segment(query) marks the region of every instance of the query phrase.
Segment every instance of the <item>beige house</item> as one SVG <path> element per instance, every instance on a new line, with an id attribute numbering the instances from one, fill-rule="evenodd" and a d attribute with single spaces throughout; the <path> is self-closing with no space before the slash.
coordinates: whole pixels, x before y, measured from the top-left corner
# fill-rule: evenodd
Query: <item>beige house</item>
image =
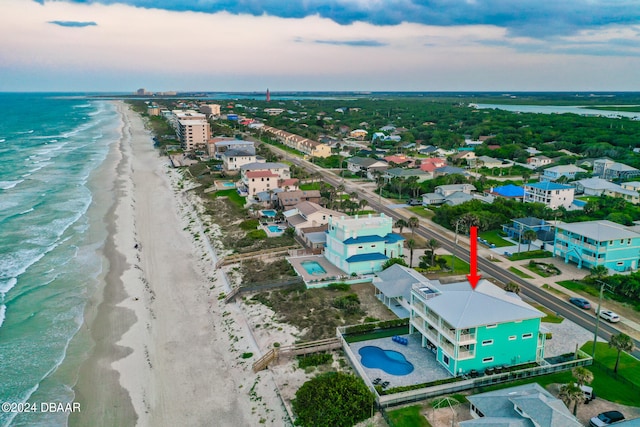
<path id="1" fill-rule="evenodd" d="M 367 137 L 368 133 L 366 130 L 362 129 L 355 129 L 349 133 L 349 136 L 353 138 L 362 140 L 363 139 Z"/>
<path id="2" fill-rule="evenodd" d="M 240 167 L 241 175 L 241 179 L 249 196 L 254 197 L 261 192 L 267 192 L 274 189 L 279 188 L 279 184 L 280 180 L 285 180 L 290 179 L 290 175 L 289 166 L 285 164 L 268 162 L 262 163 L 257 162 L 243 165 Z"/>
<path id="3" fill-rule="evenodd" d="M 523 202 L 536 202 L 545 204 L 548 207 L 555 210 L 561 206 L 568 208 L 573 204 L 575 187 L 560 184 L 550 181 L 542 181 L 542 182 L 526 184 L 524 186 L 524 195 Z"/>
<path id="4" fill-rule="evenodd" d="M 337 217 L 344 216 L 344 213 L 328 209 L 325 208 L 316 203 L 308 201 L 302 201 L 283 213 L 287 224 L 295 229 L 297 235 L 301 235 L 304 229 L 314 228 L 324 226 L 328 223 L 330 217 Z"/>
<path id="5" fill-rule="evenodd" d="M 203 104 L 199 106 L 199 111 L 202 113 L 207 115 L 207 117 L 211 117 L 212 116 L 216 117 L 220 116 L 221 112 L 221 106 L 218 104 Z"/>
<path id="6" fill-rule="evenodd" d="M 310 156 L 325 158 L 331 156 L 331 147 L 326 144 L 316 141 L 282 130 L 268 126 L 263 126 L 262 129 L 269 134 L 279 142 L 287 146 Z"/>
<path id="7" fill-rule="evenodd" d="M 550 158 L 545 156 L 538 156 L 534 157 L 530 157 L 527 159 L 527 163 L 531 166 L 536 168 L 539 167 L 545 166 L 550 164 L 554 161 Z"/>

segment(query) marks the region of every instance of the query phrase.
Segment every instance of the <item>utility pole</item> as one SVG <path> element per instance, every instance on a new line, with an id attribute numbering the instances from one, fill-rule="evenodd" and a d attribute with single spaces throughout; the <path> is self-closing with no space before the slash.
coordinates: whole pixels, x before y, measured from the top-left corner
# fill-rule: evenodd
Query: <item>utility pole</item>
<path id="1" fill-rule="evenodd" d="M 591 357 L 595 360 L 596 343 L 597 341 L 599 324 L 601 304 L 604 290 L 605 286 L 609 287 L 609 285 L 601 280 L 596 280 L 600 285 L 599 299 L 598 304 L 596 311 L 596 319 L 593 344 Z"/>

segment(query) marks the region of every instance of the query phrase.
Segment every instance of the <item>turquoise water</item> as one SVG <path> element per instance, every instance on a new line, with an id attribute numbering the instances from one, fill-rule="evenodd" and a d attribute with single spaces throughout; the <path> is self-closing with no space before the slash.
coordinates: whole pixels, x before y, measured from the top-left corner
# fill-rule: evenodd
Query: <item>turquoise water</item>
<path id="1" fill-rule="evenodd" d="M 376 346 L 367 346 L 361 348 L 359 351 L 362 365 L 368 368 L 375 368 L 380 369 L 391 375 L 402 376 L 413 372 L 414 368 L 413 364 L 407 361 L 405 356 L 399 352 L 391 350 L 384 350 Z"/>
<path id="2" fill-rule="evenodd" d="M 301 265 L 307 272 L 308 273 L 312 275 L 319 275 L 326 274 L 326 270 L 316 261 L 302 261 Z"/>
<path id="3" fill-rule="evenodd" d="M 236 186 L 234 182 L 224 182 L 223 185 L 223 187 L 232 188 Z"/>
<path id="4" fill-rule="evenodd" d="M 270 232 L 275 233 L 280 233 L 285 231 L 278 226 L 274 225 L 269 225 L 268 228 Z"/>
<path id="5" fill-rule="evenodd" d="M 107 237 L 101 218 L 91 218 L 93 195 L 89 185 L 91 175 L 106 157 L 110 144 L 119 139 L 119 117 L 113 104 L 102 101 L 38 94 L 0 94 L 0 110 L 4 112 L 0 125 L 0 262 L 0 402 L 72 402 L 74 397 L 72 389 L 77 373 L 77 359 L 82 353 L 81 349 L 70 350 L 69 343 L 81 326 L 86 302 L 98 285 L 103 263 L 99 250 Z M 66 425 L 66 414 L 9 414 L 0 412 L 0 425 Z"/>
<path id="6" fill-rule="evenodd" d="M 276 216 L 277 212 L 274 210 L 262 210 L 261 212 L 264 217 L 274 218 Z"/>

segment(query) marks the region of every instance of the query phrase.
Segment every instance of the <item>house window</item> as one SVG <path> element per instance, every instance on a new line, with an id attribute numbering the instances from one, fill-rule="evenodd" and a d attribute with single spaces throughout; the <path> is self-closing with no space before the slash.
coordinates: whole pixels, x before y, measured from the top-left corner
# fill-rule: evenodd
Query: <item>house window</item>
<path id="1" fill-rule="evenodd" d="M 517 337 L 514 335 L 512 335 L 508 337 L 508 340 L 511 341 L 516 340 Z"/>
<path id="2" fill-rule="evenodd" d="M 449 365 L 449 357 L 445 354 L 443 354 L 443 362 L 447 365 Z"/>
<path id="3" fill-rule="evenodd" d="M 624 262 L 617 262 L 616 264 L 617 266 L 621 266 L 624 265 Z"/>
<path id="4" fill-rule="evenodd" d="M 522 334 L 522 339 L 529 339 L 533 337 L 533 334 L 532 333 Z"/>
<path id="5" fill-rule="evenodd" d="M 496 328 L 497 326 L 497 324 L 489 324 L 491 325 L 487 325 L 486 328 L 488 329 L 492 328 Z"/>
<path id="6" fill-rule="evenodd" d="M 370 248 L 374 248 L 377 246 L 374 244 L 370 246 L 372 247 Z"/>
<path id="7" fill-rule="evenodd" d="M 362 249 L 364 247 L 362 246 L 358 246 L 358 249 Z"/>
<path id="8" fill-rule="evenodd" d="M 492 340 L 494 339 L 489 339 L 491 340 L 486 340 L 482 341 L 482 345 L 485 346 L 492 345 L 494 341 Z"/>
<path id="9" fill-rule="evenodd" d="M 486 357 L 488 358 L 483 358 L 482 361 L 484 363 L 489 363 L 494 361 L 494 357 Z"/>

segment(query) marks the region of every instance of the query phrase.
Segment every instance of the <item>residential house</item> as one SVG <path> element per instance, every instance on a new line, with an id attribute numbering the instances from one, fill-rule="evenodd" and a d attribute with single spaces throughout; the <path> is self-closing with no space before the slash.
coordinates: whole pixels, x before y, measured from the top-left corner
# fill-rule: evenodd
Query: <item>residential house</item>
<path id="1" fill-rule="evenodd" d="M 640 170 L 622 163 L 615 162 L 609 159 L 604 158 L 593 161 L 593 174 L 604 179 L 611 180 L 628 180 L 638 176 L 640 176 Z"/>
<path id="2" fill-rule="evenodd" d="M 296 190 L 294 191 L 284 191 L 277 194 L 277 199 L 278 206 L 285 210 L 290 210 L 296 205 L 301 202 L 307 201 L 319 204 L 321 197 L 319 190 Z"/>
<path id="3" fill-rule="evenodd" d="M 561 206 L 568 208 L 572 205 L 574 198 L 574 188 L 570 186 L 556 183 L 549 181 L 543 182 L 524 184 L 524 197 L 523 201 L 531 203 L 535 202 L 544 204 L 548 207 L 555 210 Z"/>
<path id="4" fill-rule="evenodd" d="M 521 218 L 513 219 L 511 224 L 506 224 L 502 225 L 502 228 L 509 238 L 524 243 L 530 243 L 524 237 L 524 235 L 527 230 L 531 230 L 535 231 L 538 239 L 546 243 L 553 243 L 555 236 L 554 230 L 551 224 L 546 221 L 545 220 L 533 217 Z"/>
<path id="5" fill-rule="evenodd" d="M 308 201 L 304 201 L 294 205 L 294 207 L 288 210 L 283 212 L 285 220 L 289 226 L 295 229 L 297 235 L 301 235 L 303 230 L 311 228 L 322 227 L 327 225 L 330 218 L 344 216 L 344 213 L 325 208 L 316 203 Z"/>
<path id="6" fill-rule="evenodd" d="M 523 301 L 517 294 L 503 290 L 483 278 L 473 290 L 467 281 L 442 286 L 434 280 L 429 283 L 413 283 L 411 290 L 411 302 L 410 333 L 418 332 L 421 336 L 421 344 L 435 353 L 436 359 L 454 376 L 475 372 L 482 372 L 488 369 L 507 365 L 512 366 L 541 361 L 544 357 L 545 331 L 541 326 L 541 319 L 544 314 Z"/>
<path id="7" fill-rule="evenodd" d="M 543 171 L 543 175 L 541 176 L 541 180 L 546 181 L 556 181 L 562 177 L 566 177 L 568 181 L 569 180 L 573 180 L 577 173 L 586 173 L 587 171 L 581 168 L 574 165 L 559 165 L 548 168 Z"/>
<path id="8" fill-rule="evenodd" d="M 220 116 L 221 112 L 221 105 L 217 104 L 201 104 L 199 107 L 199 111 L 209 117 L 213 116 L 216 117 Z"/>
<path id="9" fill-rule="evenodd" d="M 447 166 L 449 165 L 441 167 L 440 167 L 435 170 L 433 175 L 434 177 L 450 175 L 454 174 L 458 174 L 462 175 L 469 176 L 469 173 L 464 169 L 458 167 L 452 166 Z"/>
<path id="10" fill-rule="evenodd" d="M 247 164 L 240 166 L 241 175 L 241 179 L 249 196 L 254 197 L 260 192 L 267 192 L 279 187 L 279 182 L 282 180 L 290 179 L 290 175 L 289 166 L 285 164 L 269 162 L 261 163 L 256 162 Z"/>
<path id="11" fill-rule="evenodd" d="M 540 385 L 536 383 L 531 383 L 473 395 L 466 397 L 470 404 L 470 413 L 473 419 L 459 422 L 460 427 L 488 426 L 503 427 L 576 427 L 583 426 L 571 413 L 561 400 L 555 397 Z"/>
<path id="12" fill-rule="evenodd" d="M 640 234 L 628 227 L 606 220 L 560 224 L 556 225 L 555 241 L 553 251 L 554 256 L 563 257 L 566 263 L 571 262 L 577 263 L 578 268 L 585 267 L 589 269 L 598 266 L 604 266 L 611 270 L 620 272 L 637 270 L 640 257 Z"/>
<path id="13" fill-rule="evenodd" d="M 328 261 L 349 275 L 371 274 L 382 270 L 382 265 L 391 258 L 401 257 L 403 253 L 403 244 L 404 238 L 400 235 L 392 232 L 393 219 L 383 214 L 376 216 L 370 214 L 366 216 L 356 216 L 352 218 L 342 217 L 329 217 L 326 246 L 324 256 Z"/>
<path id="14" fill-rule="evenodd" d="M 437 169 L 446 166 L 447 164 L 446 160 L 442 158 L 426 158 L 424 159 L 420 159 L 420 164 L 419 168 L 426 172 L 433 173 Z"/>
<path id="15" fill-rule="evenodd" d="M 577 181 L 572 183 L 576 189 L 576 193 L 595 196 L 601 196 L 603 195 L 611 197 L 621 198 L 632 204 L 640 204 L 640 194 L 637 189 L 632 188 L 640 188 L 640 185 L 619 185 L 601 178 L 594 177 Z"/>
<path id="16" fill-rule="evenodd" d="M 542 167 L 550 164 L 554 161 L 552 159 L 546 156 L 539 156 L 531 157 L 527 158 L 527 164 L 535 168 Z"/>
<path id="17" fill-rule="evenodd" d="M 521 186 L 517 186 L 513 184 L 508 184 L 508 185 L 496 187 L 491 187 L 488 192 L 484 193 L 494 197 L 498 197 L 522 202 L 524 197 L 524 188 Z"/>
<path id="18" fill-rule="evenodd" d="M 438 151 L 438 147 L 432 145 L 428 145 L 428 146 L 423 147 L 418 150 L 418 153 L 427 155 L 431 155 L 436 152 Z"/>
<path id="19" fill-rule="evenodd" d="M 476 191 L 476 187 L 474 185 L 467 183 L 461 184 L 454 184 L 437 186 L 434 191 L 446 197 L 457 192 L 461 192 L 463 193 L 470 194 Z"/>
<path id="20" fill-rule="evenodd" d="M 411 309 L 411 289 L 413 284 L 423 284 L 426 286 L 430 284 L 429 280 L 424 276 L 413 269 L 398 264 L 394 264 L 386 269 L 376 273 L 376 277 L 371 281 L 376 290 L 376 297 L 391 310 L 402 318 L 409 318 Z"/>
<path id="21" fill-rule="evenodd" d="M 252 141 L 238 140 L 233 138 L 223 137 L 215 137 L 207 141 L 208 153 L 211 157 L 221 158 L 221 154 L 229 150 L 237 150 L 251 152 L 255 154 L 255 146 Z"/>
<path id="22" fill-rule="evenodd" d="M 390 164 L 392 163 L 398 166 L 405 167 L 413 168 L 415 165 L 415 160 L 411 158 L 404 155 L 391 155 L 389 156 L 383 157 L 385 161 Z"/>
<path id="23" fill-rule="evenodd" d="M 631 181 L 633 182 L 625 182 L 619 185 L 624 189 L 639 192 L 640 192 L 640 182 L 636 181 Z"/>
<path id="24" fill-rule="evenodd" d="M 362 129 L 356 129 L 352 131 L 349 134 L 350 137 L 361 140 L 365 139 L 367 137 L 368 133 L 366 130 Z"/>
<path id="25" fill-rule="evenodd" d="M 347 159 L 347 169 L 351 172 L 355 174 L 366 173 L 367 178 L 371 179 L 375 179 L 375 171 L 382 172 L 388 169 L 388 164 L 383 161 L 368 157 L 361 157 L 355 156 Z"/>
<path id="26" fill-rule="evenodd" d="M 238 172 L 243 165 L 253 163 L 259 162 L 259 160 L 264 161 L 264 158 L 255 155 L 255 149 L 245 150 L 232 149 L 226 151 L 221 154 L 221 158 L 223 162 L 223 169 L 227 172 Z"/>
<path id="27" fill-rule="evenodd" d="M 475 161 L 476 156 L 474 152 L 469 150 L 464 150 L 466 151 L 460 151 L 452 156 L 452 161 L 457 164 L 461 164 L 462 162 L 466 162 L 467 164 L 471 161 Z"/>
<path id="28" fill-rule="evenodd" d="M 510 163 L 502 161 L 502 160 L 494 158 L 487 156 L 480 156 L 473 160 L 469 160 L 469 164 L 473 166 L 484 167 L 491 169 L 492 168 L 496 168 L 509 167 Z"/>
<path id="29" fill-rule="evenodd" d="M 450 205 L 457 205 L 474 199 L 472 192 L 476 191 L 476 187 L 471 184 L 453 184 L 449 185 L 436 186 L 434 193 L 426 193 L 422 195 L 422 202 L 423 206 L 447 204 Z"/>

